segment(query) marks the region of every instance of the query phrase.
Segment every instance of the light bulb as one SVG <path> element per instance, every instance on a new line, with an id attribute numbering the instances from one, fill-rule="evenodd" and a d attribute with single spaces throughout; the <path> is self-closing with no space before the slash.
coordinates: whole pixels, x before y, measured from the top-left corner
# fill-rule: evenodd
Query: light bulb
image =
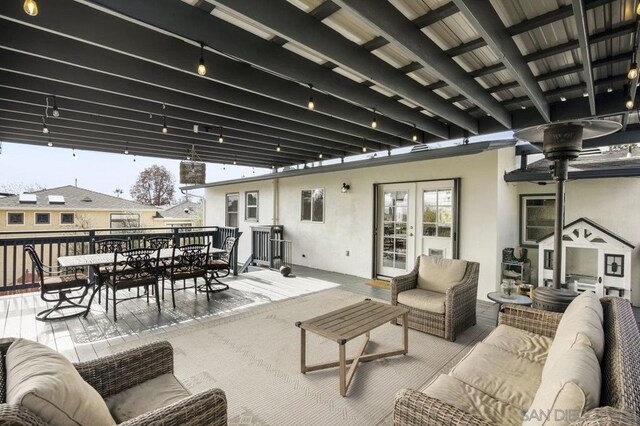
<path id="1" fill-rule="evenodd" d="M 374 117 L 371 124 L 371 127 L 375 129 L 376 127 L 377 129 L 377 121 L 375 117 Z"/>
<path id="2" fill-rule="evenodd" d="M 38 6 L 35 0 L 25 0 L 23 6 L 24 12 L 31 16 L 35 16 L 38 14 L 39 10 L 38 11 Z"/>
<path id="3" fill-rule="evenodd" d="M 413 126 L 412 141 L 416 142 L 418 140 L 417 129 L 416 131 L 416 127 L 415 125 Z"/>
<path id="4" fill-rule="evenodd" d="M 222 134 L 221 133 L 218 139 L 219 143 L 223 143 L 224 139 Z"/>
<path id="5" fill-rule="evenodd" d="M 133 160 L 134 164 L 136 162 L 136 158 L 134 154 Z"/>
<path id="6" fill-rule="evenodd" d="M 168 128 L 165 126 L 163 126 L 162 131 L 162 133 L 167 134 L 168 132 Z"/>
<path id="7" fill-rule="evenodd" d="M 565 102 L 567 99 L 567 98 L 563 96 L 561 97 L 560 98 L 561 102 Z"/>
<path id="8" fill-rule="evenodd" d="M 630 110 L 633 109 L 634 105 L 634 103 L 633 99 L 628 99 L 625 104 L 626 108 Z"/>
<path id="9" fill-rule="evenodd" d="M 365 146 L 362 147 L 362 152 L 365 153 L 367 152 L 367 147 Z"/>
<path id="10" fill-rule="evenodd" d="M 638 66 L 636 62 L 633 62 L 629 70 L 627 75 L 628 79 L 632 80 L 637 78 L 638 76 Z"/>
<path id="11" fill-rule="evenodd" d="M 42 130 L 43 134 L 48 134 L 49 132 L 49 130 L 47 126 L 45 125 L 47 124 L 43 124 L 43 128 Z"/>
<path id="12" fill-rule="evenodd" d="M 279 152 L 281 151 L 281 147 L 279 143 L 276 147 L 276 151 Z"/>
<path id="13" fill-rule="evenodd" d="M 275 165 L 273 163 L 271 166 L 272 169 L 275 169 Z"/>
<path id="14" fill-rule="evenodd" d="M 310 96 L 308 103 L 308 109 L 313 110 L 315 108 L 315 104 L 312 96 Z"/>
<path id="15" fill-rule="evenodd" d="M 73 149 L 72 154 L 72 156 L 74 160 L 77 159 L 76 152 L 75 154 L 75 149 Z"/>
<path id="16" fill-rule="evenodd" d="M 166 116 L 163 116 L 163 125 L 162 132 L 163 134 L 167 134 L 168 132 L 168 128 L 166 122 Z"/>
<path id="17" fill-rule="evenodd" d="M 206 66 L 204 62 L 204 58 L 203 60 L 202 57 L 197 68 L 197 73 L 202 76 L 205 76 L 207 71 Z"/>
<path id="18" fill-rule="evenodd" d="M 125 148 L 124 154 L 127 155 L 129 154 L 128 150 L 126 149 Z"/>
<path id="19" fill-rule="evenodd" d="M 321 152 L 318 157 L 320 159 L 324 158 L 323 157 L 323 153 Z"/>
<path id="20" fill-rule="evenodd" d="M 53 145 L 53 144 L 50 140 L 47 145 L 50 147 L 54 146 Z"/>
<path id="21" fill-rule="evenodd" d="M 237 163 L 237 162 L 235 159 L 233 163 L 235 166 Z"/>

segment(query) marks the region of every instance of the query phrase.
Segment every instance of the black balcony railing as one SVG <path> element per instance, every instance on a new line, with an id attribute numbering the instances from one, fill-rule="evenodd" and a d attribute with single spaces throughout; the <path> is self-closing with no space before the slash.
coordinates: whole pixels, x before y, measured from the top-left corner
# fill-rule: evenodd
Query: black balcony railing
<path id="1" fill-rule="evenodd" d="M 38 278 L 33 275 L 33 265 L 24 251 L 25 245 L 32 245 L 45 264 L 56 265 L 58 257 L 93 253 L 95 248 L 94 242 L 101 239 L 110 238 L 126 239 L 131 248 L 143 246 L 145 237 L 164 237 L 171 238 L 175 244 L 181 245 L 193 243 L 211 243 L 213 247 L 221 247 L 225 237 L 232 237 L 239 238 L 242 233 L 236 228 L 214 226 L 214 227 L 166 228 L 133 228 L 85 229 L 58 231 L 38 231 L 0 232 L 0 293 L 24 289 L 37 286 Z M 238 268 L 237 253 L 234 252 L 231 262 L 234 274 L 237 275 Z"/>

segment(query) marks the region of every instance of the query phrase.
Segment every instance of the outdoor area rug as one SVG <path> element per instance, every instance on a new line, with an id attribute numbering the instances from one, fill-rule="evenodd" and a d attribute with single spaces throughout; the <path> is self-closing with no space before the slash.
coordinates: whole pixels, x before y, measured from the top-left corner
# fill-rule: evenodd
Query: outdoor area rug
<path id="1" fill-rule="evenodd" d="M 339 395 L 338 368 L 300 374 L 300 331 L 294 323 L 364 300 L 362 296 L 338 289 L 333 289 L 309 295 L 261 306 L 236 315 L 193 324 L 189 327 L 150 336 L 111 347 L 114 352 L 160 340 L 169 340 L 175 349 L 175 375 L 193 393 L 210 388 L 221 388 L 227 394 L 229 425 L 391 425 L 394 396 L 401 388 L 421 389 L 440 372 L 446 372 L 478 341 L 487 335 L 492 327 L 477 325 L 462 333 L 454 343 L 413 330 L 409 330 L 409 354 L 361 364 L 358 368 L 346 398 Z M 338 360 L 338 343 L 307 332 L 307 364 Z M 402 341 L 402 328 L 388 323 L 372 331 L 368 351 L 374 351 L 399 348 Z M 347 356 L 352 356 L 360 345 L 360 339 L 347 343 Z"/>
<path id="2" fill-rule="evenodd" d="M 367 281 L 367 285 L 374 287 L 384 288 L 386 289 L 390 289 L 390 283 L 389 281 L 379 280 L 372 280 L 368 282 Z"/>

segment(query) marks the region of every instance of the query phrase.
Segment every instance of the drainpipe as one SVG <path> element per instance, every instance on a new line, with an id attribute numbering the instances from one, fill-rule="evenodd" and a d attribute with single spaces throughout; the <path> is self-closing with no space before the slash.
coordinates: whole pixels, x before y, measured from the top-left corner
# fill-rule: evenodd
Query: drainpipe
<path id="1" fill-rule="evenodd" d="M 202 226 L 206 226 L 206 198 L 203 196 L 201 196 L 193 194 L 189 194 L 182 189 L 180 189 L 181 193 L 186 196 L 189 197 L 195 197 L 201 200 L 202 200 L 202 213 L 203 217 L 202 219 L 203 221 Z"/>
<path id="2" fill-rule="evenodd" d="M 279 179 L 275 177 L 272 181 L 273 189 L 273 198 L 272 203 L 273 207 L 272 218 L 272 225 L 279 225 Z"/>

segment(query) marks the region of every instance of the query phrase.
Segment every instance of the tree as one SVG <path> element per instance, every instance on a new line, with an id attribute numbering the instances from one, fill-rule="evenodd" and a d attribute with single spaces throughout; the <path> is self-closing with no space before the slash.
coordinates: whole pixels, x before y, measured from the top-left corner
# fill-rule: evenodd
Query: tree
<path id="1" fill-rule="evenodd" d="M 175 181 L 174 177 L 165 166 L 154 165 L 143 170 L 139 175 L 136 182 L 131 189 L 130 193 L 133 199 L 140 203 L 157 206 L 170 204 L 174 201 Z"/>
<path id="2" fill-rule="evenodd" d="M 39 191 L 47 189 L 41 185 L 37 183 L 27 184 L 23 182 L 13 182 L 15 183 L 5 184 L 0 186 L 0 192 L 13 194 L 28 193 Z"/>

